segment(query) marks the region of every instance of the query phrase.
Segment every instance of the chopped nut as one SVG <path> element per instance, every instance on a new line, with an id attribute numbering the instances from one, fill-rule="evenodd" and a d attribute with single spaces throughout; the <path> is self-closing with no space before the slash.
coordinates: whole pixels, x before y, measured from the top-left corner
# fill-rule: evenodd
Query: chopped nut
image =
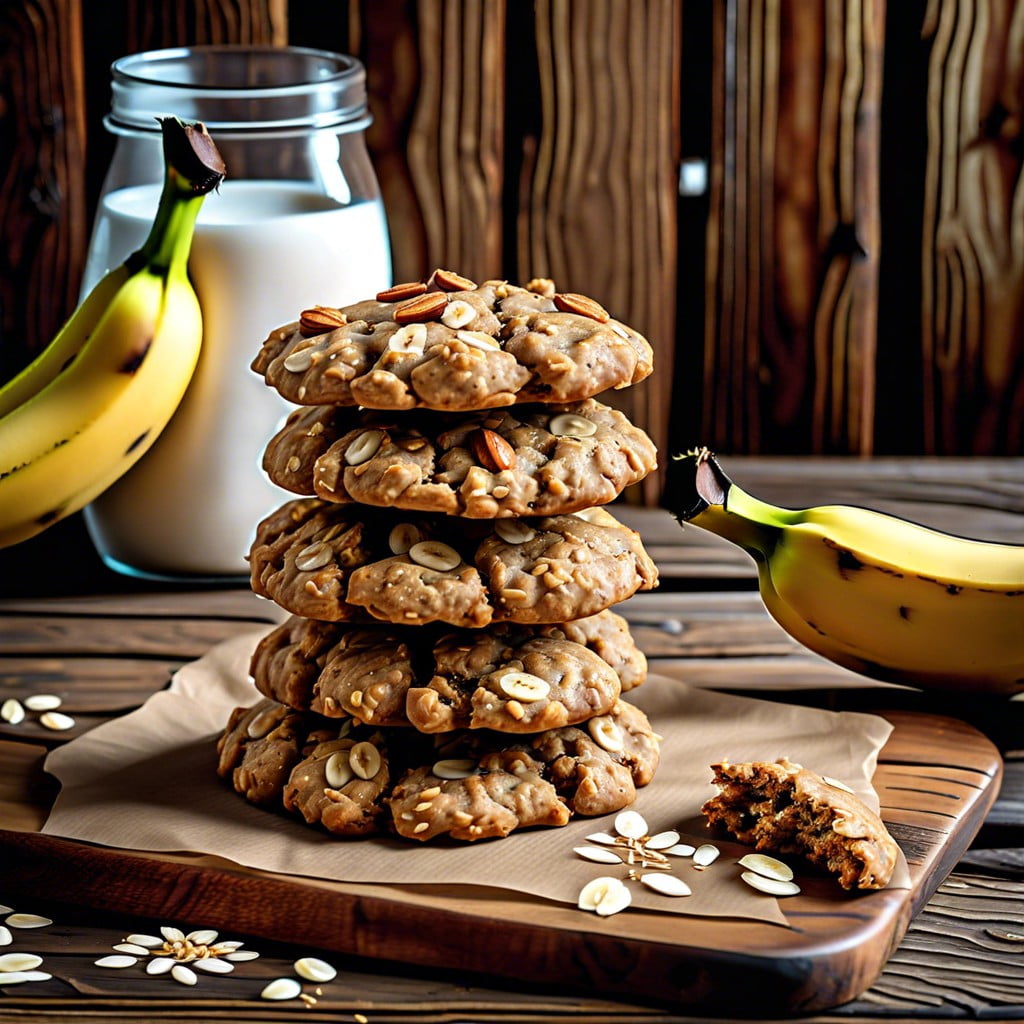
<path id="1" fill-rule="evenodd" d="M 427 284 L 418 281 L 397 284 L 376 294 L 376 300 L 380 302 L 400 302 L 422 294 L 427 291 Z"/>

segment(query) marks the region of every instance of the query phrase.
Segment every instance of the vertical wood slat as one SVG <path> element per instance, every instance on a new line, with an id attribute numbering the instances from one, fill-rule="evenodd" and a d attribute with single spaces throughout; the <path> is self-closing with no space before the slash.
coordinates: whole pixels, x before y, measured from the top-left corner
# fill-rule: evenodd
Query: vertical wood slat
<path id="1" fill-rule="evenodd" d="M 668 448 L 668 420 L 675 354 L 677 238 L 676 215 L 679 144 L 680 6 L 672 0 L 656 0 L 639 6 L 626 0 L 537 0 L 535 11 L 541 121 L 538 139 L 526 141 L 521 200 L 518 263 L 520 277 L 551 277 L 562 290 L 588 293 L 648 337 L 655 350 L 655 373 L 643 384 L 606 397 L 646 430 L 664 453 Z M 662 479 L 655 473 L 642 486 L 643 501 L 656 503 Z"/>
<path id="2" fill-rule="evenodd" d="M 1011 0 L 955 0 L 930 5 L 923 30 L 932 43 L 927 99 L 928 139 L 922 248 L 922 357 L 924 377 L 925 450 L 930 454 L 981 453 L 1020 454 L 1024 449 L 1024 118 L 1024 6 Z"/>
<path id="3" fill-rule="evenodd" d="M 711 191 L 708 227 L 703 429 L 707 444 L 738 451 L 870 452 L 872 445 L 880 226 L 877 189 L 884 0 L 828 0 L 818 5 L 789 0 L 728 0 L 715 8 Z"/>
<path id="4" fill-rule="evenodd" d="M 89 227 L 77 212 L 84 208 L 85 198 L 81 170 L 85 161 L 84 73 L 82 55 L 82 24 L 78 0 L 35 0 L 0 5 L 0 32 L 6 41 L 0 52 L 0 187 L 0 376 L 9 377 L 50 340 L 75 304 Z"/>

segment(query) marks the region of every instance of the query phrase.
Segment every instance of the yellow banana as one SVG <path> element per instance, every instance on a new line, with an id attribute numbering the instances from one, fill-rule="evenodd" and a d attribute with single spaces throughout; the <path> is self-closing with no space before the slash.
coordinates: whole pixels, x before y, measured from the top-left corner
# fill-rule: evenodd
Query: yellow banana
<path id="1" fill-rule="evenodd" d="M 203 323 L 196 295 L 187 275 L 187 261 L 197 215 L 205 195 L 223 179 L 223 164 L 204 127 L 169 118 L 162 121 L 167 176 L 154 224 L 144 247 L 126 262 L 128 270 L 99 316 L 88 328 L 82 326 L 95 318 L 92 312 L 81 320 L 82 340 L 72 354 L 53 359 L 39 377 L 49 377 L 38 389 L 25 386 L 27 397 L 0 417 L 0 548 L 24 540 L 87 504 L 129 469 L 155 441 L 182 399 L 199 357 Z M 105 296 L 107 287 L 102 281 L 97 287 Z"/>
<path id="2" fill-rule="evenodd" d="M 937 531 L 901 518 L 860 507 L 833 505 L 794 510 L 777 507 L 750 496 L 730 480 L 710 452 L 705 449 L 680 457 L 692 462 L 694 495 L 691 506 L 676 517 L 724 537 L 746 550 L 757 564 L 760 594 L 770 615 L 801 644 L 840 665 L 869 677 L 925 688 L 965 689 L 1010 695 L 1024 691 L 1024 546 L 970 539 Z"/>

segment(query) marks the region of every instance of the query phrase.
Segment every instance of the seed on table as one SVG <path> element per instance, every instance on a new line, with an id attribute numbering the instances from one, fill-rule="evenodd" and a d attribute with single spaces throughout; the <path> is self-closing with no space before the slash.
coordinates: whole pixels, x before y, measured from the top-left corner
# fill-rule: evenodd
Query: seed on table
<path id="1" fill-rule="evenodd" d="M 6 918 L 6 925 L 10 927 L 22 929 L 28 929 L 48 926 L 53 924 L 52 920 L 43 916 L 26 913 L 15 913 Z"/>
<path id="2" fill-rule="evenodd" d="M 183 942 L 185 939 L 185 934 L 178 928 L 171 926 L 164 926 L 159 929 L 166 942 Z"/>
<path id="3" fill-rule="evenodd" d="M 260 993 L 261 998 L 268 1000 L 283 1000 L 295 998 L 301 993 L 301 984 L 293 978 L 278 978 L 268 983 Z"/>
<path id="4" fill-rule="evenodd" d="M 149 950 L 141 945 L 128 942 L 124 942 L 116 944 L 112 947 L 115 951 L 120 953 L 129 954 L 140 957 L 145 957 L 149 955 Z"/>
<path id="5" fill-rule="evenodd" d="M 185 938 L 194 944 L 208 946 L 214 943 L 218 937 L 218 932 L 212 929 L 200 929 L 189 933 Z"/>
<path id="6" fill-rule="evenodd" d="M 225 959 L 234 962 L 240 962 L 253 960 L 259 958 L 260 954 L 256 951 L 240 949 L 233 952 L 230 952 L 225 955 Z"/>
<path id="7" fill-rule="evenodd" d="M 13 938 L 11 931 L 6 926 L 0 925 L 0 946 L 6 946 L 12 944 Z"/>
<path id="8" fill-rule="evenodd" d="M 126 955 L 109 955 L 94 961 L 95 965 L 103 968 L 122 969 L 134 966 L 138 961 L 137 957 Z"/>
<path id="9" fill-rule="evenodd" d="M 5 986 L 26 982 L 51 980 L 52 975 L 46 972 L 37 970 L 30 970 L 26 971 L 13 971 L 4 973 L 0 982 Z"/>
<path id="10" fill-rule="evenodd" d="M 148 948 L 158 948 L 164 944 L 164 939 L 154 936 L 138 933 L 134 933 L 126 936 L 125 942 Z"/>
<path id="11" fill-rule="evenodd" d="M 690 844 L 683 843 L 679 843 L 662 851 L 663 853 L 674 856 L 685 857 L 691 857 L 695 853 L 696 847 Z"/>
<path id="12" fill-rule="evenodd" d="M 167 957 L 157 957 L 150 960 L 146 966 L 146 974 L 153 976 L 158 976 L 169 972 L 175 965 L 173 958 Z"/>
<path id="13" fill-rule="evenodd" d="M 14 952 L 0 956 L 0 973 L 5 973 L 31 970 L 43 964 L 43 958 L 35 954 Z"/>
<path id="14" fill-rule="evenodd" d="M 659 833 L 653 836 L 644 844 L 648 849 L 660 851 L 665 851 L 679 844 L 680 840 L 680 836 L 678 832 L 672 830 Z"/>
<path id="15" fill-rule="evenodd" d="M 31 695 L 25 698 L 24 705 L 29 710 L 40 712 L 46 711 L 55 710 L 61 706 L 63 702 L 61 698 L 57 695 L 44 693 Z"/>
<path id="16" fill-rule="evenodd" d="M 793 877 L 793 871 L 789 866 L 773 857 L 755 853 L 746 855 L 738 861 L 739 866 L 746 868 L 761 876 L 781 881 L 790 881 Z"/>
<path id="17" fill-rule="evenodd" d="M 676 876 L 647 873 L 640 876 L 640 880 L 643 884 L 665 896 L 680 897 L 692 895 L 692 890 L 686 882 Z"/>
<path id="18" fill-rule="evenodd" d="M 194 986 L 198 981 L 198 977 L 193 970 L 181 964 L 174 964 L 170 971 L 171 977 L 180 983 L 189 986 Z"/>
<path id="19" fill-rule="evenodd" d="M 194 960 L 191 967 L 210 973 L 219 973 L 224 974 L 231 973 L 234 969 L 234 965 L 226 960 L 210 957 Z"/>
<path id="20" fill-rule="evenodd" d="M 795 882 L 780 880 L 763 876 L 751 871 L 746 871 L 741 874 L 742 880 L 752 887 L 767 894 L 778 896 L 789 896 L 799 894 L 800 888 Z"/>
<path id="21" fill-rule="evenodd" d="M 612 850 L 606 849 L 602 847 L 575 847 L 574 852 L 585 859 L 598 863 L 615 864 L 621 864 L 622 860 L 620 856 Z"/>
<path id="22" fill-rule="evenodd" d="M 41 715 L 40 722 L 43 726 L 54 731 L 64 731 L 75 727 L 75 718 L 57 711 L 48 711 Z"/>
<path id="23" fill-rule="evenodd" d="M 702 869 L 710 865 L 720 856 L 720 849 L 711 844 L 703 844 L 694 851 L 693 860 L 695 867 Z"/>
<path id="24" fill-rule="evenodd" d="M 337 974 L 336 969 L 324 960 L 313 957 L 302 957 L 293 964 L 295 972 L 301 977 L 311 982 L 327 982 L 333 980 Z"/>
<path id="25" fill-rule="evenodd" d="M 12 725 L 20 724 L 25 719 L 25 710 L 21 703 L 15 698 L 9 698 L 0 705 L 0 719 Z"/>
<path id="26" fill-rule="evenodd" d="M 628 810 L 617 815 L 614 821 L 615 830 L 621 835 L 630 839 L 639 839 L 646 835 L 648 831 L 647 821 L 637 812 Z"/>

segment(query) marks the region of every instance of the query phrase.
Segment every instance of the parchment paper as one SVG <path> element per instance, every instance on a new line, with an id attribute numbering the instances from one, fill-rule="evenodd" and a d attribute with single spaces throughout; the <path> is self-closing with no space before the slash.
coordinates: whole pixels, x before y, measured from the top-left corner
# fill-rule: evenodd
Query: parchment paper
<path id="1" fill-rule="evenodd" d="M 228 639 L 176 673 L 168 689 L 154 694 L 141 708 L 92 730 L 48 755 L 45 766 L 62 784 L 44 833 L 121 849 L 217 855 L 244 866 L 273 872 L 358 883 L 487 885 L 575 905 L 580 888 L 596 875 L 625 875 L 625 869 L 585 861 L 573 852 L 594 831 L 612 831 L 614 816 L 573 820 L 565 827 L 512 833 L 509 837 L 468 844 L 437 840 L 424 844 L 388 838 L 338 839 L 293 819 L 251 806 L 215 774 L 216 742 L 233 707 L 252 704 L 260 697 L 248 675 L 249 656 L 263 629 Z M 653 783 L 641 790 L 633 808 L 644 816 L 652 832 L 677 828 L 694 845 L 708 840 L 699 806 L 712 794 L 710 763 L 723 758 L 739 761 L 785 757 L 847 783 L 877 812 L 878 800 L 871 783 L 879 751 L 893 728 L 883 718 L 857 713 L 836 713 L 692 688 L 673 679 L 653 675 L 628 697 L 645 710 L 663 741 L 661 763 Z M 692 897 L 663 897 L 630 880 L 634 906 L 673 913 L 734 917 L 786 924 L 780 901 L 756 892 L 740 880 L 736 860 L 745 849 L 714 839 L 724 852 L 712 867 L 700 872 L 682 858 L 672 871 L 691 885 Z M 909 887 L 905 862 L 900 864 L 891 886 Z M 810 869 L 788 856 L 799 881 Z M 857 899 L 836 886 L 836 901 Z"/>

